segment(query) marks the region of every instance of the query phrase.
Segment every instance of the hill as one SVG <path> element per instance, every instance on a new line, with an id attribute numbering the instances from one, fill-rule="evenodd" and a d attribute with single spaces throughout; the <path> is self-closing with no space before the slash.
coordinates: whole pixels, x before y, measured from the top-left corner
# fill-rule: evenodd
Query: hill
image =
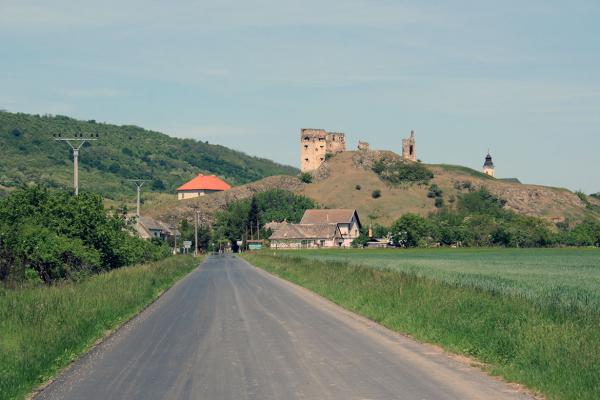
<path id="1" fill-rule="evenodd" d="M 269 160 L 250 156 L 226 147 L 196 140 L 174 138 L 165 134 L 130 125 L 119 126 L 110 124 L 76 120 L 65 116 L 33 115 L 0 111 L 0 190 L 33 182 L 42 182 L 51 187 L 72 187 L 72 162 L 71 149 L 65 144 L 52 140 L 52 134 L 60 134 L 66 138 L 80 133 L 86 136 L 99 134 L 100 140 L 91 144 L 86 144 L 80 154 L 80 186 L 83 191 L 92 191 L 114 199 L 130 197 L 134 189 L 123 180 L 130 178 L 152 178 L 151 191 L 173 193 L 174 189 L 200 172 L 218 175 L 233 185 L 240 185 L 274 175 L 294 175 L 298 173 L 297 169 L 279 164 Z"/>
<path id="2" fill-rule="evenodd" d="M 191 219 L 194 205 L 200 208 L 203 220 L 210 222 L 215 211 L 223 208 L 228 202 L 249 197 L 254 193 L 275 188 L 285 189 L 309 197 L 326 208 L 357 208 L 364 223 L 376 223 L 388 225 L 405 213 L 416 213 L 424 216 L 436 210 L 435 199 L 428 196 L 432 184 L 437 185 L 445 204 L 451 206 L 461 193 L 485 187 L 492 193 L 506 201 L 506 207 L 522 215 L 539 217 L 554 223 L 567 221 L 578 222 L 589 216 L 600 217 L 600 199 L 589 195 L 584 202 L 579 195 L 566 189 L 524 184 L 511 180 L 495 179 L 467 167 L 448 165 L 423 165 L 435 175 L 429 183 L 420 183 L 392 185 L 383 180 L 372 169 L 372 162 L 365 162 L 363 152 L 344 152 L 333 157 L 314 173 L 314 182 L 305 184 L 295 177 L 285 177 L 275 176 L 235 188 L 231 191 L 191 200 L 177 201 L 174 196 L 149 197 L 143 210 L 151 215 L 168 220 L 184 217 Z M 370 157 L 398 158 L 393 152 L 370 152 Z M 377 189 L 382 195 L 378 198 L 373 198 L 372 194 Z"/>
<path id="3" fill-rule="evenodd" d="M 375 172 L 360 162 L 361 152 L 345 152 L 334 157 L 321 167 L 314 183 L 305 186 L 301 193 L 328 207 L 343 208 L 352 207 L 358 209 L 363 218 L 363 222 L 376 222 L 382 224 L 388 224 L 408 212 L 424 215 L 436 210 L 435 199 L 428 197 L 431 183 L 437 185 L 441 191 L 445 204 L 452 204 L 459 194 L 466 191 L 486 187 L 490 192 L 506 201 L 506 207 L 523 215 L 539 217 L 552 222 L 559 222 L 567 220 L 578 221 L 589 215 L 600 216 L 594 209 L 600 205 L 596 198 L 588 197 L 586 203 L 576 194 L 566 189 L 516 183 L 512 181 L 495 179 L 467 167 L 447 165 L 425 165 L 433 172 L 434 177 L 429 184 L 413 184 L 391 185 L 385 183 Z M 372 193 L 375 189 L 381 191 L 381 197 L 373 198 Z"/>

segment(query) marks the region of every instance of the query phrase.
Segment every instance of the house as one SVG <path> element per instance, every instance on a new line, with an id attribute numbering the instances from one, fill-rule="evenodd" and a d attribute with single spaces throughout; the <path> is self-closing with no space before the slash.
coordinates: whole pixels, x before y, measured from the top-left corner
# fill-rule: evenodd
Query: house
<path id="1" fill-rule="evenodd" d="M 180 233 L 177 229 L 161 221 L 148 217 L 143 216 L 138 218 L 137 222 L 134 226 L 135 230 L 140 237 L 147 240 L 155 238 L 164 240 L 170 237 L 179 237 Z"/>
<path id="2" fill-rule="evenodd" d="M 272 248 L 311 248 L 334 247 L 350 247 L 354 239 L 358 238 L 360 234 L 361 223 L 356 210 L 350 209 L 333 209 L 315 210 L 306 210 L 299 224 L 291 224 L 286 222 L 280 223 L 272 223 L 270 226 L 274 232 L 270 238 Z"/>
<path id="3" fill-rule="evenodd" d="M 338 225 L 334 223 L 328 224 L 299 224 L 281 223 L 276 228 L 270 238 L 271 244 L 271 248 L 280 249 L 318 248 L 325 247 L 341 247 L 344 241 Z"/>
<path id="4" fill-rule="evenodd" d="M 213 175 L 208 176 L 206 175 L 200 174 L 188 182 L 182 185 L 178 188 L 176 190 L 178 196 L 178 200 L 193 198 L 216 192 L 225 191 L 231 189 L 230 185 L 218 177 Z"/>
<path id="5" fill-rule="evenodd" d="M 359 237 L 361 228 L 362 226 L 357 211 L 354 209 L 309 209 L 311 210 L 306 210 L 300 223 L 301 224 L 337 224 L 341 233 L 343 240 L 343 247 L 350 247 L 353 240 Z"/>

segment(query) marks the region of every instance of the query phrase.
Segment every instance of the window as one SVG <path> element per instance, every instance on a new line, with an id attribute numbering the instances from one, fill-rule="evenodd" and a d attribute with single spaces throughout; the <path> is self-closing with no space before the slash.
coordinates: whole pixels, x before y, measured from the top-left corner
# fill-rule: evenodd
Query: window
<path id="1" fill-rule="evenodd" d="M 410 145 L 410 149 L 409 152 L 411 156 L 414 154 L 414 146 L 412 145 Z"/>
<path id="2" fill-rule="evenodd" d="M 307 149 L 308 149 L 308 145 L 304 145 L 304 148 Z"/>
<path id="3" fill-rule="evenodd" d="M 305 162 L 309 162 L 309 159 L 307 158 L 305 158 Z"/>

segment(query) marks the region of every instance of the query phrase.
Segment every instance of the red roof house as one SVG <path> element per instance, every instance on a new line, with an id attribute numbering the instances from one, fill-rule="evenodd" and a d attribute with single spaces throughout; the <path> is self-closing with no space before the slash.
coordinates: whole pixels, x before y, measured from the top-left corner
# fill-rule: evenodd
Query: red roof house
<path id="1" fill-rule="evenodd" d="M 200 173 L 198 176 L 176 189 L 178 195 L 178 199 L 180 200 L 197 197 L 216 192 L 229 190 L 231 186 L 221 179 L 213 175 L 207 176 Z"/>

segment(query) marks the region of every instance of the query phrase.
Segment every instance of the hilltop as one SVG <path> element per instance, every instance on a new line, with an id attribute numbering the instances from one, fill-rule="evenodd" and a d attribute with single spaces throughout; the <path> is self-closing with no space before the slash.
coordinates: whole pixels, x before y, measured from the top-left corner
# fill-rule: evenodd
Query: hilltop
<path id="1" fill-rule="evenodd" d="M 347 151 L 334 156 L 313 173 L 314 179 L 310 184 L 303 183 L 296 177 L 275 176 L 235 188 L 229 191 L 197 199 L 177 201 L 174 196 L 161 196 L 147 199 L 144 211 L 154 216 L 168 220 L 180 217 L 191 218 L 194 206 L 199 206 L 204 221 L 211 221 L 215 211 L 223 209 L 228 202 L 250 197 L 255 193 L 276 188 L 288 190 L 309 197 L 326 208 L 357 208 L 365 224 L 370 222 L 388 225 L 405 213 L 416 213 L 424 216 L 436 210 L 435 200 L 427 196 L 432 184 L 438 185 L 446 205 L 452 206 L 454 200 L 462 193 L 484 187 L 507 202 L 505 207 L 523 215 L 539 217 L 553 223 L 568 221 L 577 222 L 589 216 L 600 217 L 600 199 L 590 196 L 584 202 L 577 194 L 565 189 L 523 184 L 510 180 L 495 179 L 467 167 L 448 165 L 422 164 L 435 175 L 429 183 L 392 185 L 384 181 L 372 169 L 370 164 L 361 162 L 361 152 Z M 374 152 L 393 158 L 398 156 L 391 152 Z M 379 189 L 381 197 L 373 198 L 372 193 Z"/>
<path id="2" fill-rule="evenodd" d="M 356 162 L 360 152 L 345 152 L 335 156 L 320 168 L 313 183 L 305 186 L 300 192 L 329 208 L 356 207 L 365 222 L 371 221 L 383 224 L 389 224 L 403 214 L 409 212 L 425 215 L 436 210 L 434 199 L 428 197 L 430 185 L 435 184 L 441 189 L 445 203 L 452 206 L 452 200 L 465 191 L 485 187 L 492 193 L 506 201 L 506 207 L 522 215 L 540 217 L 551 222 L 578 221 L 591 214 L 600 215 L 591 210 L 600 206 L 600 202 L 596 198 L 588 197 L 589 206 L 576 194 L 566 189 L 524 184 L 496 179 L 466 167 L 447 165 L 424 165 L 435 174 L 429 184 L 414 184 L 388 185 L 374 172 L 368 167 L 362 166 Z M 371 193 L 375 190 L 381 191 L 381 197 L 373 198 Z"/>
<path id="3" fill-rule="evenodd" d="M 279 164 L 266 159 L 254 157 L 225 147 L 191 139 L 179 139 L 157 132 L 130 125 L 119 126 L 93 121 L 82 121 L 64 116 L 36 115 L 0 111 L 0 190 L 30 183 L 43 183 L 51 187 L 71 188 L 73 178 L 71 149 L 64 143 L 56 143 L 51 136 L 59 133 L 66 137 L 81 133 L 85 136 L 99 134 L 100 140 L 91 144 L 86 144 L 80 154 L 80 186 L 83 191 L 92 191 L 113 199 L 131 198 L 133 190 L 124 180 L 130 178 L 145 178 L 153 179 L 147 190 L 172 193 L 180 185 L 200 172 L 217 175 L 234 185 L 244 184 L 274 175 L 294 175 L 299 172 L 296 168 Z"/>

